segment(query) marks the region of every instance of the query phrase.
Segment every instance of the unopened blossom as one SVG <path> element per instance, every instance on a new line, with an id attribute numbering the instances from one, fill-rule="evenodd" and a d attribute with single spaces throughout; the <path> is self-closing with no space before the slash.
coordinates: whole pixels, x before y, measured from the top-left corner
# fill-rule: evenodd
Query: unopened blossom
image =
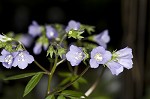
<path id="1" fill-rule="evenodd" d="M 21 37 L 19 39 L 20 42 L 23 43 L 24 46 L 26 47 L 30 47 L 33 41 L 33 37 L 29 36 L 31 35 L 25 34 L 23 35 L 21 35 Z"/>
<path id="2" fill-rule="evenodd" d="M 58 34 L 56 30 L 51 26 L 46 26 L 46 36 L 50 39 L 59 37 L 58 36 Z"/>
<path id="3" fill-rule="evenodd" d="M 103 48 L 107 48 L 107 44 L 110 40 L 110 37 L 108 33 L 108 30 L 105 30 L 103 31 L 99 34 L 95 36 L 94 37 L 94 41 L 98 43 L 99 45 L 105 47 Z"/>
<path id="4" fill-rule="evenodd" d="M 14 67 L 18 66 L 20 69 L 24 69 L 29 65 L 27 64 L 31 64 L 34 60 L 33 56 L 28 53 L 30 52 L 24 51 L 19 51 L 17 55 L 16 57 L 15 55 L 14 61 L 12 65 Z"/>
<path id="5" fill-rule="evenodd" d="M 133 59 L 132 50 L 132 49 L 127 47 L 125 48 L 113 53 L 112 56 L 112 60 L 111 61 L 107 63 L 108 68 L 111 70 L 112 74 L 113 74 L 117 75 L 123 71 L 122 67 L 123 68 L 131 69 L 133 66 L 132 57 Z M 113 72 L 113 71 L 117 71 L 118 72 Z M 116 68 L 117 67 L 119 68 Z"/>
<path id="6" fill-rule="evenodd" d="M 43 46 L 44 50 L 47 50 L 48 46 L 49 45 L 45 43 L 45 44 L 40 43 L 42 42 L 37 42 L 34 47 L 33 49 L 33 53 L 37 55 L 41 53 L 42 49 Z"/>
<path id="7" fill-rule="evenodd" d="M 13 40 L 12 39 L 8 37 L 4 36 L 0 34 L 0 41 L 5 42 Z"/>
<path id="8" fill-rule="evenodd" d="M 37 55 L 41 53 L 42 49 L 42 43 L 36 43 L 33 49 L 33 53 Z"/>
<path id="9" fill-rule="evenodd" d="M 14 61 L 14 57 L 19 53 L 15 52 L 11 53 L 7 51 L 4 49 L 3 49 L 1 53 L 2 55 L 0 57 L 0 62 L 2 62 L 2 65 L 7 68 L 11 68 Z"/>
<path id="10" fill-rule="evenodd" d="M 80 23 L 73 20 L 70 20 L 68 24 L 68 25 L 65 30 L 66 30 L 67 34 L 71 29 L 75 30 L 78 30 L 80 27 Z"/>
<path id="11" fill-rule="evenodd" d="M 67 60 L 71 63 L 72 66 L 76 66 L 80 64 L 80 63 L 85 57 L 85 55 L 82 49 L 82 48 L 72 45 L 70 46 L 70 50 L 71 51 L 67 52 L 66 56 Z"/>
<path id="12" fill-rule="evenodd" d="M 41 34 L 42 30 L 41 26 L 35 21 L 33 21 L 31 25 L 30 25 L 28 29 L 28 33 L 34 37 L 35 37 Z"/>
<path id="13" fill-rule="evenodd" d="M 97 46 L 99 47 L 94 48 L 91 52 L 90 66 L 92 68 L 96 68 L 100 65 L 98 64 L 104 64 L 110 60 L 112 55 L 111 54 L 110 52 L 105 50 L 102 46 Z"/>

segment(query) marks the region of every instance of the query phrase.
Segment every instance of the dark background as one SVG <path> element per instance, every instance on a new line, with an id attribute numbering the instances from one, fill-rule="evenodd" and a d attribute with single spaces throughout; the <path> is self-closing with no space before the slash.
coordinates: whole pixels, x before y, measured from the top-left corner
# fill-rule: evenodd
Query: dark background
<path id="1" fill-rule="evenodd" d="M 150 54 L 150 38 L 149 31 L 150 33 L 149 6 L 150 2 L 147 0 L 0 0 L 0 33 L 6 33 L 10 31 L 14 31 L 16 33 L 27 33 L 29 24 L 35 19 L 39 24 L 54 23 L 59 23 L 67 25 L 68 21 L 72 19 L 80 22 L 85 24 L 92 25 L 96 26 L 96 32 L 94 33 L 99 33 L 105 29 L 108 29 L 111 39 L 110 43 L 107 45 L 114 49 L 120 49 L 127 46 L 131 47 L 133 49 L 134 59 L 133 58 L 134 64 L 133 69 L 128 71 L 125 69 L 124 73 L 119 76 L 116 81 L 120 80 L 119 81 L 121 84 L 120 92 L 117 94 L 107 95 L 110 96 L 108 99 L 150 99 L 149 92 L 150 94 L 150 76 L 149 72 L 150 68 L 149 66 L 150 64 L 149 60 Z M 25 85 L 24 81 L 4 82 L 2 81 L 0 89 L 0 96 L 3 99 L 8 99 L 8 96 L 12 97 L 13 95 L 19 97 L 15 99 L 20 99 L 19 93 L 23 93 L 24 84 Z M 13 90 L 17 89 L 18 87 L 18 94 L 15 93 L 13 94 Z M 1 65 L 2 70 L 6 71 Z M 12 70 L 6 70 L 8 73 Z M 25 98 L 29 99 L 28 97 Z M 29 70 L 32 68 L 28 69 Z M 99 99 L 101 98 L 96 98 Z"/>

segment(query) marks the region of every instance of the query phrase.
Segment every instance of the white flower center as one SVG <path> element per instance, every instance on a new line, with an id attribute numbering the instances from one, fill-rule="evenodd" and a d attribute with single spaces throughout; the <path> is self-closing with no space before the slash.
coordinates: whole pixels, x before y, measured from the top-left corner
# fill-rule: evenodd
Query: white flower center
<path id="1" fill-rule="evenodd" d="M 9 55 L 5 57 L 4 62 L 6 62 L 10 65 L 11 64 L 13 60 L 13 56 L 11 55 Z"/>
<path id="2" fill-rule="evenodd" d="M 50 31 L 52 32 L 49 32 L 50 36 L 53 37 L 54 36 L 54 32 Z"/>
<path id="3" fill-rule="evenodd" d="M 19 52 L 19 57 L 18 61 L 25 61 L 24 56 L 25 55 L 21 52 L 20 54 Z"/>
<path id="4" fill-rule="evenodd" d="M 99 53 L 97 53 L 94 57 L 95 60 L 98 61 L 102 61 L 103 58 L 101 54 Z"/>
<path id="5" fill-rule="evenodd" d="M 83 56 L 82 52 L 76 52 L 75 55 L 75 59 L 78 60 L 82 60 Z"/>

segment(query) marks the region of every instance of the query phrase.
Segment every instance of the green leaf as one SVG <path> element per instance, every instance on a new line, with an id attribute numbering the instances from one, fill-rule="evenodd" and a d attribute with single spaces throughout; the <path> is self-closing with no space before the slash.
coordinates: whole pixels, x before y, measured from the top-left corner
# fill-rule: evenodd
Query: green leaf
<path id="1" fill-rule="evenodd" d="M 5 80 L 14 80 L 24 78 L 32 76 L 36 74 L 37 73 L 24 73 L 26 74 L 22 74 L 9 77 L 4 79 Z"/>
<path id="2" fill-rule="evenodd" d="M 85 25 L 83 25 L 82 23 L 81 28 L 84 29 L 90 34 L 93 32 L 95 32 L 95 26 Z"/>
<path id="3" fill-rule="evenodd" d="M 50 95 L 45 98 L 46 99 L 55 99 L 54 95 Z"/>
<path id="4" fill-rule="evenodd" d="M 88 81 L 84 78 L 82 77 L 81 76 L 78 80 L 79 83 L 83 83 L 86 84 L 87 82 Z"/>
<path id="5" fill-rule="evenodd" d="M 13 52 L 12 45 L 7 43 L 5 47 L 5 51 L 6 50 L 9 52 Z"/>
<path id="6" fill-rule="evenodd" d="M 81 36 L 81 33 L 82 35 L 84 31 L 82 30 L 75 30 L 71 29 L 68 34 L 68 38 L 72 38 L 71 37 L 76 39 L 80 39 L 79 40 L 85 37 Z"/>
<path id="7" fill-rule="evenodd" d="M 63 77 L 68 77 L 73 75 L 69 72 L 60 72 L 57 74 Z"/>
<path id="8" fill-rule="evenodd" d="M 71 77 L 68 77 L 64 79 L 64 81 L 63 79 L 59 85 L 60 86 L 64 85 L 69 82 L 71 81 Z"/>
<path id="9" fill-rule="evenodd" d="M 58 99 L 67 99 L 62 95 L 61 95 L 56 98 Z"/>
<path id="10" fill-rule="evenodd" d="M 6 43 L 1 41 L 0 41 L 0 48 L 4 48 L 6 45 Z"/>
<path id="11" fill-rule="evenodd" d="M 30 80 L 25 88 L 25 90 L 23 96 L 23 97 L 27 95 L 38 83 L 43 75 L 43 73 L 41 72 L 39 72 L 35 74 L 36 75 L 32 77 L 31 80 Z"/>
<path id="12" fill-rule="evenodd" d="M 47 51 L 47 57 L 50 53 L 50 58 L 52 58 L 54 51 L 55 51 L 52 45 L 50 46 L 49 47 Z"/>
<path id="13" fill-rule="evenodd" d="M 61 92 L 62 95 L 68 97 L 79 98 L 80 99 L 81 96 L 86 96 L 82 93 L 77 91 L 67 90 L 65 90 Z"/>
<path id="14" fill-rule="evenodd" d="M 79 85 L 78 81 L 75 81 L 72 85 L 75 89 L 79 89 Z"/>
<path id="15" fill-rule="evenodd" d="M 66 49 L 61 47 L 58 49 L 58 54 L 62 59 L 62 55 L 66 53 Z"/>

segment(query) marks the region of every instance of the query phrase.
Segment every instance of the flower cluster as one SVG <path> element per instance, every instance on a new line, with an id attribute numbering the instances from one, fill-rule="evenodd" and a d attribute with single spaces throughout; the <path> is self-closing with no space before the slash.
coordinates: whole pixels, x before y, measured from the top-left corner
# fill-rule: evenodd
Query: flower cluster
<path id="1" fill-rule="evenodd" d="M 113 75 L 117 75 L 123 71 L 123 67 L 129 69 L 133 68 L 132 67 L 132 63 L 133 65 L 132 59 L 133 57 L 131 48 L 129 48 L 127 47 L 116 52 L 111 53 L 111 52 L 104 49 L 104 47 L 100 46 L 99 46 L 95 48 L 91 51 L 90 57 L 91 56 L 90 62 L 89 63 L 91 68 L 98 68 L 99 66 L 99 64 L 106 65 L 111 71 Z M 78 46 L 71 45 L 70 48 L 70 50 L 66 55 L 67 60 L 70 61 L 71 65 L 74 66 L 79 65 L 79 64 L 85 57 L 85 53 L 83 52 L 81 47 L 76 47 Z"/>
<path id="2" fill-rule="evenodd" d="M 2 65 L 7 68 L 11 68 L 12 66 L 14 67 L 18 66 L 20 69 L 24 69 L 29 65 L 27 64 L 31 64 L 34 60 L 33 56 L 28 53 L 29 52 L 25 51 L 11 52 L 13 53 L 6 51 L 4 48 L 1 53 L 2 55 L 0 57 L 0 62 L 2 62 Z"/>
<path id="3" fill-rule="evenodd" d="M 123 72 L 124 68 L 131 69 L 133 64 L 132 59 L 133 57 L 131 48 L 127 47 L 120 50 L 111 52 L 107 48 L 107 44 L 109 43 L 110 39 L 109 33 L 107 29 L 103 31 L 97 35 L 92 35 L 92 32 L 94 32 L 94 26 L 86 25 L 76 21 L 72 20 L 69 21 L 67 26 L 60 24 L 52 24 L 40 25 L 34 20 L 28 28 L 28 35 L 22 34 L 18 36 L 10 36 L 11 32 L 5 35 L 0 35 L 0 48 L 2 49 L 0 57 L 0 61 L 5 68 L 19 67 L 20 69 L 24 69 L 30 64 L 34 61 L 35 63 L 43 72 L 32 73 L 28 73 L 22 74 L 18 76 L 8 78 L 9 80 L 16 79 L 24 78 L 26 77 L 33 76 L 27 85 L 24 92 L 24 96 L 26 96 L 37 84 L 40 80 L 43 74 L 49 76 L 48 83 L 47 94 L 46 99 L 51 99 L 57 97 L 62 99 L 69 98 L 79 99 L 84 96 L 79 94 L 79 92 L 71 91 L 64 89 L 72 85 L 77 89 L 80 83 L 85 83 L 86 81 L 82 77 L 85 72 L 90 68 L 97 68 L 101 65 L 108 68 L 113 75 L 118 75 Z M 53 92 L 49 89 L 53 89 L 51 87 L 52 78 L 58 65 L 65 61 L 65 60 L 69 61 L 71 65 L 67 64 L 69 69 L 71 72 L 64 73 L 60 72 L 63 77 L 67 77 L 60 83 L 60 89 L 54 88 Z M 29 54 L 25 47 L 30 47 L 33 40 L 34 42 L 33 53 L 36 55 L 41 53 L 43 50 L 47 52 L 46 56 L 50 64 L 49 67 L 52 70 L 48 70 L 43 66 L 36 61 L 33 56 Z M 74 66 L 79 66 L 82 61 L 85 65 L 89 65 L 78 76 L 78 68 Z M 94 90 L 93 85 L 90 89 L 89 87 L 90 93 L 87 90 L 88 94 L 84 93 L 86 97 Z M 84 37 L 83 33 L 89 33 Z M 79 47 L 75 45 L 81 45 Z M 74 40 L 69 40 L 73 38 Z M 68 44 L 70 46 L 68 49 Z M 61 85 L 66 85 L 64 87 Z M 73 96 L 71 96 L 72 94 L 73 92 Z M 67 42 L 72 41 L 74 42 Z M 95 82 L 94 85 L 95 87 Z"/>

